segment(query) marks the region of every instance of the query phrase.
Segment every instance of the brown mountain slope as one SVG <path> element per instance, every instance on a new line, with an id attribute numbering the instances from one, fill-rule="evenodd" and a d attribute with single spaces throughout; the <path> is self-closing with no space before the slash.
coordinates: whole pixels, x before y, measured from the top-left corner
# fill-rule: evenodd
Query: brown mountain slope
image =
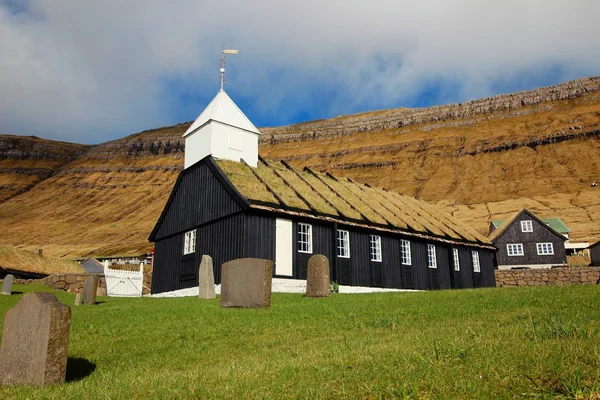
<path id="1" fill-rule="evenodd" d="M 600 180 L 600 78 L 590 78 L 529 92 L 498 96 L 463 104 L 417 110 L 392 110 L 337 118 L 332 120 L 277 128 L 265 129 L 261 149 L 263 157 L 283 159 L 296 166 L 308 166 L 319 169 L 325 168 L 335 174 L 443 204 L 452 213 L 485 233 L 489 219 L 499 219 L 524 207 L 529 207 L 543 217 L 560 216 L 573 228 L 572 237 L 577 240 L 593 240 L 600 237 L 600 188 L 591 188 L 589 183 Z"/>
<path id="2" fill-rule="evenodd" d="M 527 207 L 544 217 L 559 216 L 571 227 L 575 239 L 600 239 L 600 188 L 590 188 L 590 181 L 600 181 L 600 78 L 589 78 L 528 92 L 498 96 L 467 103 L 413 110 L 385 110 L 284 127 L 263 129 L 260 151 L 263 157 L 285 159 L 298 168 L 307 165 L 376 186 L 380 186 L 442 204 L 451 212 L 485 232 L 490 218 L 499 219 L 520 208 Z M 0 242 L 30 249 L 44 248 L 45 254 L 63 256 L 137 254 L 152 248 L 146 239 L 161 212 L 183 163 L 183 142 L 180 135 L 188 128 L 187 124 L 147 131 L 91 148 L 85 155 L 62 167 L 52 176 L 22 194 L 0 204 L 0 226 L 3 232 Z"/>
<path id="3" fill-rule="evenodd" d="M 31 136 L 27 137 L 12 135 L 0 135 L 0 203 L 28 190 L 36 184 L 50 176 L 59 168 L 84 154 L 91 146 L 47 140 Z"/>
<path id="4" fill-rule="evenodd" d="M 183 142 L 179 140 L 184 126 L 175 126 L 140 133 L 118 140 L 95 146 L 84 156 L 59 169 L 54 175 L 38 184 L 26 193 L 0 204 L 0 225 L 5 229 L 0 242 L 31 250 L 43 247 L 45 254 L 71 258 L 90 255 L 115 255 L 140 254 L 153 248 L 146 240 L 166 201 L 177 176 L 183 165 Z"/>

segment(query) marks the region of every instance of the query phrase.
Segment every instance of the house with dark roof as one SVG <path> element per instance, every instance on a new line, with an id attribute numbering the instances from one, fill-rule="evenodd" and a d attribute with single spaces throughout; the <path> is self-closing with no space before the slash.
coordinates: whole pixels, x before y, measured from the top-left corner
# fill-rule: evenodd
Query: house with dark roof
<path id="1" fill-rule="evenodd" d="M 589 252 L 588 248 L 590 244 L 587 242 L 579 242 L 570 240 L 569 236 L 572 231 L 560 218 L 540 218 L 544 223 L 562 235 L 567 239 L 564 244 L 566 255 L 574 255 L 589 256 Z M 490 222 L 489 233 L 500 227 L 506 221 L 502 220 L 494 220 Z"/>
<path id="2" fill-rule="evenodd" d="M 104 265 L 100 262 L 94 258 L 88 258 L 80 263 L 80 264 L 86 272 L 86 273 L 91 274 L 103 274 L 104 272 Z"/>
<path id="3" fill-rule="evenodd" d="M 495 285 L 493 260 L 495 249 L 490 240 L 446 214 L 433 205 L 413 198 L 309 169 L 297 169 L 284 162 L 263 159 L 258 156 L 258 140 L 260 133 L 222 89 L 185 134 L 185 168 L 180 174 L 162 213 L 149 238 L 155 245 L 152 294 L 198 286 L 198 267 L 203 253 L 213 257 L 215 283 L 221 282 L 221 264 L 234 259 L 248 257 L 269 259 L 274 261 L 274 278 L 305 279 L 308 259 L 312 254 L 324 254 L 330 261 L 331 280 L 343 285 L 420 289 L 469 288 Z"/>
<path id="4" fill-rule="evenodd" d="M 548 268 L 566 263 L 566 255 L 564 243 L 567 238 L 562 234 L 554 229 L 552 225 L 534 215 L 530 211 L 523 209 L 507 220 L 500 223 L 490 223 L 491 232 L 488 237 L 498 249 L 496 256 L 497 269 L 528 268 Z"/>
<path id="5" fill-rule="evenodd" d="M 572 230 L 559 218 L 540 218 L 540 220 L 562 235 L 567 239 L 569 239 L 569 235 Z M 490 227 L 489 232 L 492 232 L 504 224 L 505 220 L 492 220 L 490 223 Z"/>

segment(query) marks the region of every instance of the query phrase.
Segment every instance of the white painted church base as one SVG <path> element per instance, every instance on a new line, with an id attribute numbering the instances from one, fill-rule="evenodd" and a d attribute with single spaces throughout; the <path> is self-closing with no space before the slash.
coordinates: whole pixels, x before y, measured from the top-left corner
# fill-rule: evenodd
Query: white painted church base
<path id="1" fill-rule="evenodd" d="M 272 292 L 279 293 L 291 293 L 304 294 L 306 290 L 306 280 L 297 280 L 291 279 L 273 278 L 272 283 Z M 387 292 L 417 292 L 420 290 L 404 289 L 399 289 L 377 288 L 369 287 L 347 286 L 339 285 L 339 293 L 346 294 L 376 293 Z M 164 297 L 184 297 L 199 296 L 199 287 L 193 287 L 169 292 L 165 292 L 153 295 L 151 297 L 161 298 Z M 215 286 L 215 290 L 216 294 L 220 294 L 221 284 Z"/>

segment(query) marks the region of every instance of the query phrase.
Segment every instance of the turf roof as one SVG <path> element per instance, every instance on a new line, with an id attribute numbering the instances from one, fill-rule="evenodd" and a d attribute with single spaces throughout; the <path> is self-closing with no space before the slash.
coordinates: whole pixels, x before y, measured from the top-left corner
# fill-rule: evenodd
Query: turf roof
<path id="1" fill-rule="evenodd" d="M 284 162 L 267 161 L 261 158 L 256 169 L 244 163 L 224 160 L 215 160 L 217 165 L 241 194 L 249 202 L 251 207 L 268 207 L 273 210 L 301 213 L 310 217 L 356 223 L 364 226 L 411 234 L 418 233 L 434 239 L 477 243 L 487 245 L 491 244 L 490 240 L 447 215 L 433 205 L 408 196 L 360 184 L 346 178 L 337 178 L 329 174 L 320 173 L 306 168 L 302 170 L 295 169 Z"/>

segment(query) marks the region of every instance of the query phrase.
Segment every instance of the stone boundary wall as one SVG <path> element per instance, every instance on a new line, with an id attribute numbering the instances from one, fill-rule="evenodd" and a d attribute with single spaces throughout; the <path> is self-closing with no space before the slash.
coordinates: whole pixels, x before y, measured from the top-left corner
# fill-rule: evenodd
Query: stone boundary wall
<path id="1" fill-rule="evenodd" d="M 152 282 L 152 273 L 144 273 L 143 278 L 143 288 L 142 286 L 143 295 L 150 295 L 150 291 Z"/>
<path id="2" fill-rule="evenodd" d="M 41 283 L 46 286 L 50 286 L 55 289 L 67 291 L 74 293 L 83 292 L 88 274 L 82 273 L 80 274 L 59 274 L 51 275 L 45 278 L 41 279 Z M 106 281 L 103 275 L 99 274 L 99 280 L 97 294 L 99 296 L 106 296 Z"/>
<path id="3" fill-rule="evenodd" d="M 559 268 L 541 269 L 519 270 L 495 270 L 496 287 L 509 286 L 557 286 L 598 284 L 600 281 L 600 268 L 596 267 L 580 267 L 578 268 Z"/>
<path id="4" fill-rule="evenodd" d="M 15 279 L 13 284 L 37 284 L 54 287 L 54 289 L 68 291 L 73 293 L 82 292 L 85 285 L 85 281 L 88 275 L 88 274 L 83 273 L 81 274 L 55 274 L 42 279 Z M 152 281 L 152 273 L 144 273 L 143 278 L 143 295 L 149 295 Z M 106 286 L 106 280 L 102 274 L 99 279 L 99 282 L 97 294 L 99 296 L 106 296 L 107 291 Z"/>

